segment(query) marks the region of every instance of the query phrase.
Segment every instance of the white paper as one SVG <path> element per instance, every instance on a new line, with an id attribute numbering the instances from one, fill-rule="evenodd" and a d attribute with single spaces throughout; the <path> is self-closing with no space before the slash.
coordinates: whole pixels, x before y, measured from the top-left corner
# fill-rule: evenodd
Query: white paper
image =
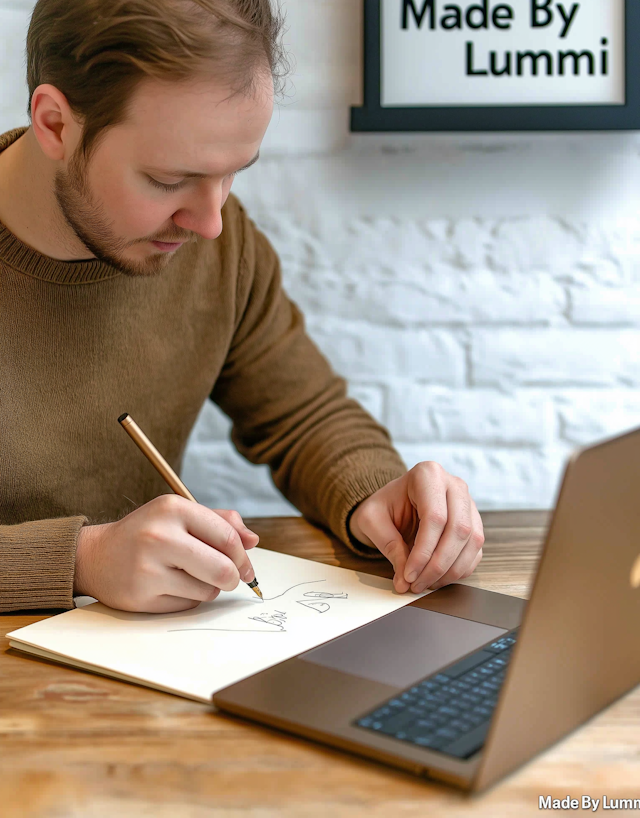
<path id="1" fill-rule="evenodd" d="M 83 667 L 134 681 L 208 703 L 215 691 L 354 629 L 395 610 L 424 595 L 396 594 L 390 580 L 355 571 L 330 566 L 255 547 L 249 553 L 264 596 L 263 602 L 242 582 L 234 592 L 223 593 L 212 603 L 204 603 L 191 611 L 169 614 L 143 614 L 118 611 L 96 603 L 46 619 L 8 634 L 12 646 L 65 657 Z"/>

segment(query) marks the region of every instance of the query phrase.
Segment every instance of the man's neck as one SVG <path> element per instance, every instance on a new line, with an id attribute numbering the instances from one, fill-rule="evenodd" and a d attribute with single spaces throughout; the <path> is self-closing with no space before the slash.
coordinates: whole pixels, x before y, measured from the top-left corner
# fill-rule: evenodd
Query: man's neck
<path id="1" fill-rule="evenodd" d="M 54 259 L 69 261 L 88 258 L 92 255 L 76 236 L 61 214 L 54 191 L 55 164 L 44 155 L 30 127 L 21 137 L 0 153 L 0 221 L 19 239 L 42 254 Z"/>

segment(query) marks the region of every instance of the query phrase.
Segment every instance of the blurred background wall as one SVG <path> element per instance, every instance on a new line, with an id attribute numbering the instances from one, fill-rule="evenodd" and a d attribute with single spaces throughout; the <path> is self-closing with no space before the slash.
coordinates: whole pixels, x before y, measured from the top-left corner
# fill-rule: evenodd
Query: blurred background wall
<path id="1" fill-rule="evenodd" d="M 480 509 L 549 507 L 553 502 L 564 459 L 571 448 L 640 423 L 640 138 L 635 134 L 349 134 L 349 107 L 361 103 L 362 0 L 284 0 L 288 29 L 285 40 L 295 68 L 267 134 L 259 163 L 236 179 L 233 189 L 280 253 L 286 289 L 306 314 L 309 332 L 349 384 L 350 393 L 387 427 L 409 468 L 420 460 L 435 460 L 467 481 Z M 229 421 L 211 404 L 205 406 L 190 440 L 183 477 L 200 501 L 215 507 L 237 508 L 244 516 L 297 513 L 272 486 L 267 469 L 248 465 L 228 443 Z M 0 129 L 27 124 L 23 48 L 32 0 L 0 0 Z"/>

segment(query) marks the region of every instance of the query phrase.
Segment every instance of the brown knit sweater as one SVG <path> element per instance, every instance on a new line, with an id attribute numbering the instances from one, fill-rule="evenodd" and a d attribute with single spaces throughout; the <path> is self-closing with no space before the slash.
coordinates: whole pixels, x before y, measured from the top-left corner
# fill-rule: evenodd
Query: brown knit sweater
<path id="1" fill-rule="evenodd" d="M 82 525 L 113 521 L 169 489 L 119 426 L 116 418 L 129 411 L 179 474 L 187 438 L 205 400 L 209 397 L 232 419 L 232 443 L 251 463 L 269 465 L 276 486 L 306 517 L 325 526 L 353 549 L 345 524 L 355 504 L 407 470 L 385 431 L 362 407 L 345 396 L 345 385 L 305 332 L 302 314 L 283 292 L 278 256 L 232 195 L 223 209 L 224 230 L 218 239 L 183 245 L 165 271 L 150 277 L 131 277 L 100 261 L 61 262 L 42 255 L 23 243 L 0 223 L 0 611 L 42 608 L 72 608 L 76 538 Z M 0 136 L 1 151 L 25 131 L 19 128 Z"/>

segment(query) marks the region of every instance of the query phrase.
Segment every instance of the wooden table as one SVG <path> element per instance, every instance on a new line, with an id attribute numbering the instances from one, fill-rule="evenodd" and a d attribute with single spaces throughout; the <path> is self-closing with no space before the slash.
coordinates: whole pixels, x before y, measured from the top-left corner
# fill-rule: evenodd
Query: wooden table
<path id="1" fill-rule="evenodd" d="M 258 726 L 218 714 L 205 705 L 29 657 L 8 648 L 5 633 L 43 618 L 41 612 L 0 615 L 2 650 L 0 657 L 0 816 L 27 818 L 190 818 L 245 816 L 295 818 L 410 818 L 428 816 L 505 818 L 539 813 L 538 796 L 550 794 L 554 797 L 640 798 L 640 688 L 482 796 L 471 798 L 445 786 L 420 780 L 397 771 Z M 492 512 L 483 514 L 486 534 L 485 559 L 467 583 L 514 595 L 527 596 L 548 518 L 546 512 Z M 261 536 L 261 546 L 329 563 L 391 576 L 388 564 L 360 559 L 300 518 L 247 519 L 247 524 Z"/>

